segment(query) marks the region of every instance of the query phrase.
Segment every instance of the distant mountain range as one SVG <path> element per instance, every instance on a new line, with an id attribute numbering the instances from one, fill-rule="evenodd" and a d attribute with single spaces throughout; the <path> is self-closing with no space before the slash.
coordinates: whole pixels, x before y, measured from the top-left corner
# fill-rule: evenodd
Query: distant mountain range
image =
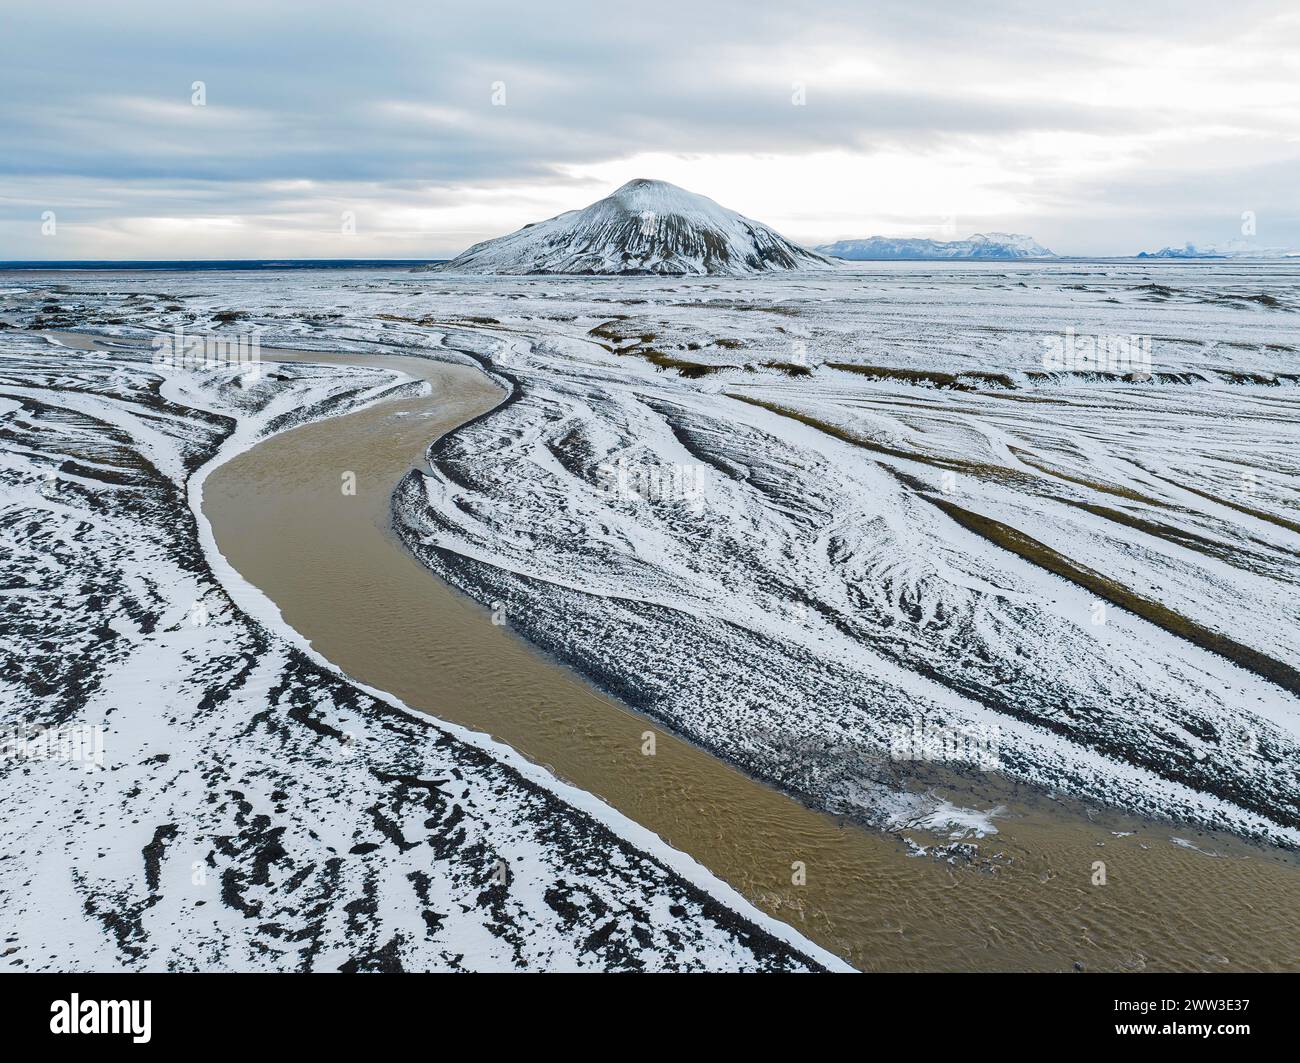
<path id="1" fill-rule="evenodd" d="M 785 239 L 767 226 L 725 208 L 707 198 L 662 181 L 634 179 L 591 206 L 530 225 L 511 234 L 476 244 L 448 263 L 430 268 L 453 273 L 519 274 L 738 275 L 791 270 L 834 269 L 834 262 Z"/>
<path id="2" fill-rule="evenodd" d="M 976 234 L 964 240 L 942 241 L 920 238 L 894 238 L 875 236 L 866 239 L 844 240 L 817 247 L 817 251 L 830 257 L 855 261 L 932 260 L 962 259 L 985 260 L 1056 258 L 1055 254 L 1025 234 L 996 233 Z"/>
<path id="3" fill-rule="evenodd" d="M 1135 257 L 1146 259 L 1157 259 L 1254 258 L 1263 259 L 1300 258 L 1300 251 L 1282 248 L 1261 248 L 1242 241 L 1238 241 L 1230 244 L 1206 247 L 1199 247 L 1189 242 L 1180 248 L 1166 247 L 1154 252 L 1141 252 Z"/>

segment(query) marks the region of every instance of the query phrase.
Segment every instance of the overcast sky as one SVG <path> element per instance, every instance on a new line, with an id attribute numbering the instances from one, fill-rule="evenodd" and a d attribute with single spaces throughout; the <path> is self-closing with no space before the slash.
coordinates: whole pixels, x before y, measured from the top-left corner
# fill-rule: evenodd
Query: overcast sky
<path id="1" fill-rule="evenodd" d="M 217 3 L 49 1 L 11 5 L 0 17 L 0 259 L 308 257 L 446 257 L 475 242 L 593 201 L 634 176 L 671 180 L 809 243 L 877 234 L 939 237 L 995 230 L 1027 233 L 1062 254 L 1124 254 L 1189 241 L 1204 245 L 1244 240 L 1242 213 L 1254 212 L 1258 246 L 1300 248 L 1300 4 L 1292 0 L 1065 2 L 790 2 L 514 3 L 224 1 Z"/>

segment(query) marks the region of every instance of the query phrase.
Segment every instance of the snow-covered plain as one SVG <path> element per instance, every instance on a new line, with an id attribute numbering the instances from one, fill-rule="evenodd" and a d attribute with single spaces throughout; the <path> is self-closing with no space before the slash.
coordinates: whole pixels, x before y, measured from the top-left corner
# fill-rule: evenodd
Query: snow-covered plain
<path id="1" fill-rule="evenodd" d="M 226 592 L 235 576 L 215 553 L 196 504 L 205 471 L 272 430 L 423 386 L 395 372 L 334 366 L 268 365 L 255 380 L 238 368 L 163 375 L 141 353 L 69 351 L 38 332 L 0 332 L 0 530 L 4 543 L 0 628 L 6 666 L 0 681 L 0 805 L 4 807 L 0 885 L 4 967 L 25 970 L 578 970 L 799 970 L 840 963 L 755 910 L 686 857 L 501 746 L 419 715 L 345 680 L 279 628 L 272 608 L 259 617 L 239 610 Z"/>
<path id="2" fill-rule="evenodd" d="M 994 735 L 1000 770 L 1055 790 L 1295 844 L 1300 838 L 1297 552 L 1298 271 L 1288 267 L 1213 270 L 1099 266 L 886 269 L 738 282 L 557 284 L 552 281 L 450 285 L 434 296 L 502 322 L 480 352 L 516 382 L 517 401 L 436 447 L 437 477 L 406 482 L 398 498 L 408 541 L 437 571 L 483 600 L 506 602 L 530 636 L 636 706 L 731 760 L 827 809 L 872 819 L 885 814 L 899 733 Z M 1053 342 L 1065 337 L 1150 336 L 1150 371 L 1059 359 Z"/>
<path id="3" fill-rule="evenodd" d="M 746 278 L 495 277 L 372 273 L 48 277 L 8 282 L 11 324 L 139 336 L 141 328 L 236 332 L 260 326 L 264 345 L 472 358 L 514 388 L 510 400 L 433 448 L 434 476 L 409 475 L 394 497 L 400 534 L 429 567 L 472 596 L 507 610 L 512 627 L 641 711 L 816 806 L 887 826 L 909 761 L 899 736 L 980 736 L 980 759 L 951 767 L 977 776 L 992 769 L 1050 790 L 1296 846 L 1300 841 L 1300 619 L 1295 562 L 1300 540 L 1296 445 L 1300 437 L 1300 268 L 1291 265 L 1062 263 L 1046 265 L 896 265 Z M 1102 364 L 1077 355 L 1083 337 L 1125 356 Z M 248 315 L 225 325 L 213 319 L 225 310 Z"/>

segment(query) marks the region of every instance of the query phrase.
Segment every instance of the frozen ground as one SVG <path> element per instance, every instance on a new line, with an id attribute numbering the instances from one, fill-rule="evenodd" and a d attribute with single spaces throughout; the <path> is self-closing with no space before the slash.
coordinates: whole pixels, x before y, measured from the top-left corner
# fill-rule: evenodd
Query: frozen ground
<path id="1" fill-rule="evenodd" d="M 394 503 L 406 542 L 439 574 L 481 601 L 501 603 L 513 627 L 642 711 L 815 805 L 887 825 L 898 815 L 897 791 L 918 761 L 939 756 L 972 775 L 993 769 L 1055 791 L 1295 845 L 1300 841 L 1300 608 L 1297 604 L 1300 268 L 1255 263 L 890 266 L 757 278 L 510 278 L 389 274 L 58 278 L 47 309 L 32 309 L 31 280 L 12 281 L 14 326 L 244 330 L 260 325 L 265 344 L 473 357 L 514 387 L 512 400 L 435 448 L 436 476 L 407 478 Z M 1079 338 L 1149 336 L 1150 365 L 1061 357 Z"/>
<path id="2" fill-rule="evenodd" d="M 451 283 L 435 294 L 502 323 L 480 352 L 516 382 L 516 401 L 437 447 L 438 477 L 407 481 L 398 501 L 408 540 L 432 567 L 485 601 L 501 601 L 534 640 L 704 745 L 826 808 L 877 820 L 887 814 L 900 763 L 933 738 L 976 755 L 959 757 L 1062 792 L 1295 844 L 1300 838 L 1296 567 L 1300 271 L 1294 267 L 1145 269 L 1128 265 L 860 270 L 831 276 L 676 284 Z M 1111 367 L 1060 355 L 1080 337 L 1148 336 Z"/>
<path id="3" fill-rule="evenodd" d="M 419 385 L 394 372 L 299 365 L 274 366 L 255 380 L 230 369 L 166 376 L 139 354 L 68 351 L 35 331 L 0 331 L 0 633 L 4 663 L 0 679 L 0 965 L 12 970 L 799 969 L 837 962 L 755 911 L 687 858 L 498 745 L 413 714 L 349 683 L 280 633 L 273 617 L 251 617 L 236 610 L 209 566 L 193 504 L 207 463 L 244 447 L 263 432 Z M 9 289 L 10 307 L 30 298 Z"/>

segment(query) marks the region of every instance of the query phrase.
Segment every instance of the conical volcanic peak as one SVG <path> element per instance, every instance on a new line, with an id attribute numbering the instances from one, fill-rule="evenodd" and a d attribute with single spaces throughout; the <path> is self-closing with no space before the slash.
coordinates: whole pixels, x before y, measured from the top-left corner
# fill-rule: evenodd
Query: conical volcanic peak
<path id="1" fill-rule="evenodd" d="M 605 198 L 581 210 L 567 212 L 508 235 L 473 246 L 440 269 L 451 272 L 502 274 L 578 274 L 739 275 L 775 271 L 837 268 L 832 261 L 787 240 L 767 226 L 731 211 L 710 199 L 663 181 L 640 178 L 628 182 Z"/>

